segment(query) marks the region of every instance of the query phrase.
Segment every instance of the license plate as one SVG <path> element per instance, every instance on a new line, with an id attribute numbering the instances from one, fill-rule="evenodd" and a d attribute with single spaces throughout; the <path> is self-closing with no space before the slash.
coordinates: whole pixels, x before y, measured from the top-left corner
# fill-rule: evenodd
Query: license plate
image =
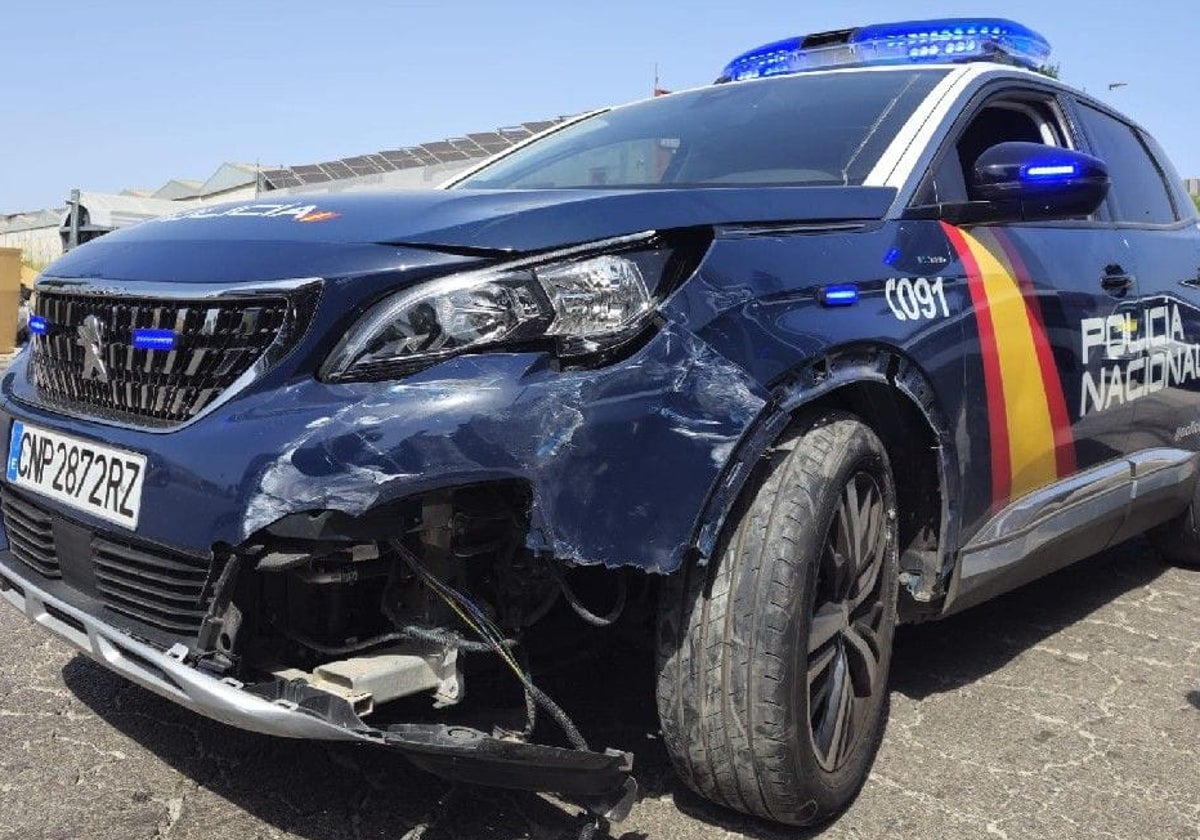
<path id="1" fill-rule="evenodd" d="M 134 530 L 138 524 L 146 462 L 145 456 L 46 430 L 15 421 L 12 426 L 6 476 L 9 483 L 38 493 L 99 518 Z"/>

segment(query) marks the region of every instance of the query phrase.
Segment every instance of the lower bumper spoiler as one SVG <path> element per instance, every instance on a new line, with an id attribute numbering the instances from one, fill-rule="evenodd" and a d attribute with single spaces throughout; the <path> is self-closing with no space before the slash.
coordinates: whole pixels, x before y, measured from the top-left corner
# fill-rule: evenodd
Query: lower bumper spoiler
<path id="1" fill-rule="evenodd" d="M 468 727 L 434 724 L 397 724 L 380 731 L 366 725 L 341 698 L 295 683 L 278 682 L 247 686 L 231 678 L 218 678 L 187 664 L 187 652 L 182 645 L 164 652 L 126 634 L 46 592 L 23 576 L 13 575 L 10 552 L 3 550 L 0 556 L 0 596 L 39 625 L 67 641 L 104 666 L 146 689 L 200 714 L 241 729 L 281 737 L 320 740 L 366 742 L 399 750 L 420 768 L 448 779 L 489 786 L 555 792 L 614 822 L 624 819 L 636 798 L 637 786 L 631 775 L 632 755 L 618 751 L 592 752 L 500 739 Z"/>

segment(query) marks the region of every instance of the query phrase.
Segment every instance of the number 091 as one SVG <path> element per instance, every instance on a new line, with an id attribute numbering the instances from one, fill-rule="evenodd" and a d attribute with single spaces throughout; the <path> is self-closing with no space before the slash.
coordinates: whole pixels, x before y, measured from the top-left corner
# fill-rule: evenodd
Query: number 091
<path id="1" fill-rule="evenodd" d="M 897 319 L 903 321 L 930 319 L 938 317 L 949 317 L 949 307 L 945 296 L 943 279 L 939 277 L 932 280 L 925 278 L 890 278 L 885 283 L 885 296 L 887 304 Z"/>

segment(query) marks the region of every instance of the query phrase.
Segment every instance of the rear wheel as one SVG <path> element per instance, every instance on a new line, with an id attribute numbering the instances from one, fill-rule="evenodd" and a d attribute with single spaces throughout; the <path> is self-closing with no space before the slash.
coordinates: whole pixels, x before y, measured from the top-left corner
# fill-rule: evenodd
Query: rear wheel
<path id="1" fill-rule="evenodd" d="M 1178 565 L 1196 568 L 1200 566 L 1200 483 L 1198 481 L 1192 503 L 1180 516 L 1150 530 L 1148 536 L 1153 545 L 1168 562 Z"/>
<path id="2" fill-rule="evenodd" d="M 886 451 L 876 435 L 856 417 L 840 412 L 824 412 L 798 427 L 778 446 L 729 523 L 721 552 L 706 568 L 692 567 L 674 576 L 663 590 L 659 625 L 658 702 L 664 740 L 678 773 L 692 789 L 716 802 L 757 816 L 797 825 L 820 823 L 838 815 L 852 800 L 866 779 L 885 728 L 887 683 L 896 616 L 897 570 L 895 491 Z"/>

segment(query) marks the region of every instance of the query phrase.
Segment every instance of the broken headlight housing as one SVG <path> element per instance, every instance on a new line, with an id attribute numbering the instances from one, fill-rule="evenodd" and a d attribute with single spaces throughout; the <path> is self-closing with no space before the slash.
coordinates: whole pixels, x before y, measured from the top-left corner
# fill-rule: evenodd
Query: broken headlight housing
<path id="1" fill-rule="evenodd" d="M 622 345 L 644 330 L 676 271 L 675 249 L 651 233 L 601 242 L 486 269 L 448 276 L 396 292 L 370 309 L 342 339 L 322 367 L 321 377 L 328 381 L 382 380 L 406 374 L 454 356 L 494 349 L 551 348 L 564 360 L 592 355 Z"/>

